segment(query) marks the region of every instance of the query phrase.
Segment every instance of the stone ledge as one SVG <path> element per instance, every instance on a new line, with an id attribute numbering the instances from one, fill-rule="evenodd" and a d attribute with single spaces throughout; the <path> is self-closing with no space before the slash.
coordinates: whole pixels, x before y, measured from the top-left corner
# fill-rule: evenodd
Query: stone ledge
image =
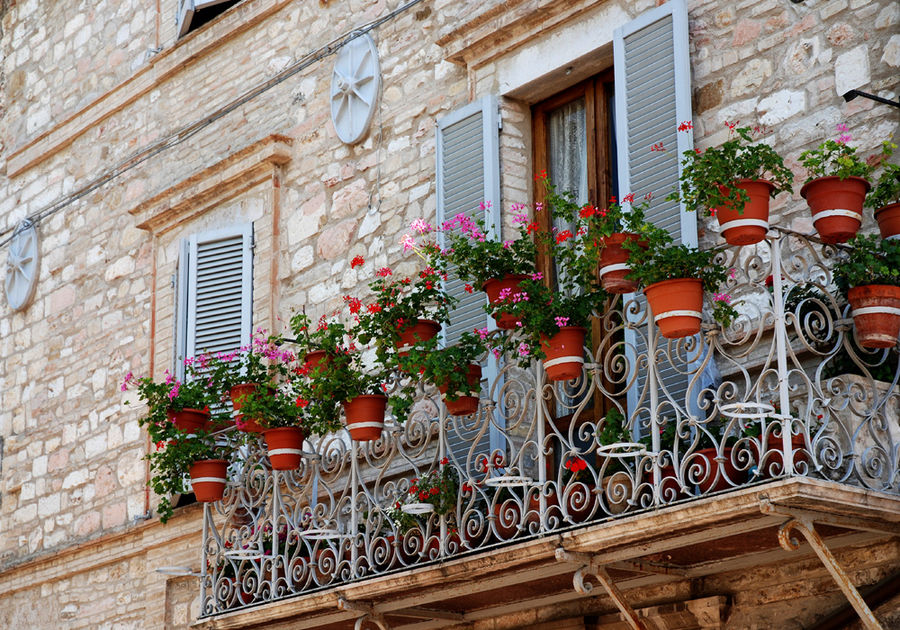
<path id="1" fill-rule="evenodd" d="M 70 144 L 87 131 L 121 110 L 152 90 L 157 88 L 191 64 L 259 23 L 291 2 L 291 0 L 248 0 L 231 8 L 215 21 L 181 38 L 170 48 L 163 50 L 130 77 L 69 117 L 10 153 L 5 166 L 7 177 L 13 177 L 46 160 Z"/>
<path id="2" fill-rule="evenodd" d="M 285 164 L 291 159 L 291 138 L 273 133 L 243 148 L 214 164 L 203 169 L 142 201 L 128 211 L 137 218 L 137 227 L 157 234 L 166 232 L 177 225 L 202 213 L 211 207 L 234 197 L 271 176 L 274 166 Z"/>

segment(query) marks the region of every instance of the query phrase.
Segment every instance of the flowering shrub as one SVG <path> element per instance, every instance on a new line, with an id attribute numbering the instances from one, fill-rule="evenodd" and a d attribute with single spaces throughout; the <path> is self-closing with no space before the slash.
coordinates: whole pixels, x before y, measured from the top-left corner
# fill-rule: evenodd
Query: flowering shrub
<path id="1" fill-rule="evenodd" d="M 427 503 L 433 505 L 435 514 L 446 515 L 453 511 L 456 506 L 458 491 L 458 476 L 454 468 L 449 464 L 449 460 L 445 457 L 439 463 L 439 467 L 428 472 L 419 479 L 413 478 L 404 503 Z"/>
<path id="2" fill-rule="evenodd" d="M 283 338 L 279 335 L 268 335 L 264 329 L 257 329 L 249 344 L 231 352 L 221 352 L 214 355 L 203 355 L 203 373 L 208 375 L 209 379 L 221 392 L 226 393 L 232 386 L 244 383 L 273 384 L 287 375 L 290 365 L 295 359 L 294 353 L 283 347 Z"/>
<path id="3" fill-rule="evenodd" d="M 467 377 L 469 364 L 476 363 L 487 350 L 487 332 L 485 328 L 480 334 L 467 332 L 462 334 L 459 341 L 454 345 L 442 348 L 428 349 L 414 349 L 405 357 L 400 360 L 402 369 L 408 373 L 418 373 L 434 385 L 447 387 L 446 398 L 454 402 L 462 395 L 467 396 L 476 395 L 480 390 L 480 383 L 473 385 L 469 383 Z"/>
<path id="4" fill-rule="evenodd" d="M 900 286 L 900 240 L 883 240 L 877 235 L 859 235 L 847 243 L 850 247 L 841 258 L 836 261 L 833 268 L 835 283 L 843 296 L 846 296 L 850 288 L 874 284 Z"/>
<path id="5" fill-rule="evenodd" d="M 741 214 L 749 198 L 747 191 L 727 184 L 742 179 L 766 179 L 776 186 L 770 192 L 772 198 L 782 192 L 792 192 L 793 172 L 784 165 L 783 159 L 770 145 L 760 142 L 753 142 L 753 135 L 761 136 L 766 131 L 761 128 L 739 127 L 729 124 L 729 139 L 720 146 L 701 151 L 697 149 L 685 151 L 682 160 L 682 172 L 680 178 L 680 189 L 673 192 L 667 199 L 683 202 L 687 211 L 705 211 L 714 216 L 716 208 L 728 205 Z"/>
<path id="6" fill-rule="evenodd" d="M 167 411 L 177 412 L 186 409 L 196 409 L 209 412 L 211 406 L 215 406 L 219 401 L 220 396 L 213 380 L 201 371 L 205 361 L 204 357 L 196 359 L 190 358 L 185 360 L 186 370 L 186 381 L 180 381 L 166 369 L 164 382 L 157 382 L 149 377 L 135 378 L 131 372 L 127 374 L 121 386 L 121 392 L 133 387 L 137 390 L 139 396 L 148 406 L 148 411 L 139 421 L 140 426 L 162 426 L 169 423 Z M 125 404 L 131 404 L 126 399 Z"/>
<path id="7" fill-rule="evenodd" d="M 829 139 L 820 144 L 817 148 L 804 151 L 799 156 L 800 162 L 808 172 L 807 183 L 815 179 L 828 176 L 836 176 L 842 180 L 852 176 L 864 178 L 870 177 L 873 168 L 856 154 L 856 148 L 846 143 L 853 138 L 847 132 L 847 126 L 840 123 L 837 127 L 840 135 L 837 140 Z"/>
<path id="8" fill-rule="evenodd" d="M 481 220 L 475 220 L 464 214 L 459 214 L 443 223 L 440 228 L 445 237 L 448 247 L 443 253 L 446 261 L 453 265 L 459 277 L 473 281 L 478 289 L 490 279 L 500 279 L 508 275 L 532 275 L 536 270 L 537 249 L 530 235 L 538 229 L 536 223 L 530 223 L 524 206 L 515 203 L 512 208 L 515 223 L 519 229 L 517 237 L 511 240 L 501 241 L 488 238 L 485 223 Z M 482 210 L 490 207 L 490 202 L 482 203 Z"/>

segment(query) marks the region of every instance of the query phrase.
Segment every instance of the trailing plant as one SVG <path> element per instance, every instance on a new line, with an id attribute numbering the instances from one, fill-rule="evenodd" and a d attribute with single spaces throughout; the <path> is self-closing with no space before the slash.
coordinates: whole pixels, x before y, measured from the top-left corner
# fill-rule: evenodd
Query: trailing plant
<path id="1" fill-rule="evenodd" d="M 819 178 L 829 176 L 835 176 L 842 180 L 851 177 L 869 178 L 873 168 L 856 153 L 857 149 L 847 144 L 852 138 L 847 132 L 846 125 L 841 124 L 836 127 L 841 134 L 837 140 L 829 139 L 821 143 L 818 147 L 804 151 L 799 156 L 801 165 L 808 171 L 807 183 Z"/>
<path id="2" fill-rule="evenodd" d="M 835 283 L 843 296 L 853 287 L 868 285 L 885 285 L 900 286 L 900 241 L 894 239 L 884 240 L 874 235 L 858 235 L 848 243 L 851 249 L 845 250 L 845 254 L 835 262 L 833 269 Z"/>
<path id="3" fill-rule="evenodd" d="M 442 515 L 447 515 L 455 509 L 457 501 L 459 484 L 458 475 L 454 467 L 449 463 L 449 459 L 445 457 L 439 463 L 437 468 L 429 471 L 420 478 L 413 478 L 404 503 L 427 503 L 433 505 L 435 514 Z"/>
<path id="4" fill-rule="evenodd" d="M 587 204 L 578 210 L 579 217 L 586 220 L 584 226 L 587 231 L 587 238 L 583 241 L 595 249 L 602 248 L 601 239 L 617 233 L 630 233 L 638 235 L 643 240 L 662 230 L 646 220 L 646 213 L 650 207 L 652 199 L 652 193 L 647 193 L 639 202 L 635 202 L 634 194 L 628 193 L 622 199 L 622 203 L 618 203 L 615 197 L 611 198 L 607 207 L 601 209 Z"/>
<path id="5" fill-rule="evenodd" d="M 204 355 L 205 366 L 203 371 L 219 390 L 226 393 L 232 386 L 245 383 L 274 384 L 287 375 L 290 365 L 295 359 L 294 353 L 282 347 L 284 342 L 283 337 L 279 335 L 268 335 L 264 329 L 258 329 L 252 337 L 250 343 L 235 351 Z"/>
<path id="6" fill-rule="evenodd" d="M 170 425 L 151 430 L 151 438 L 155 443 L 155 449 L 146 456 L 150 463 L 151 477 L 149 485 L 160 498 L 157 508 L 162 523 L 166 523 L 173 513 L 171 495 L 185 492 L 184 478 L 194 462 L 212 459 L 230 459 L 235 446 L 234 438 L 229 434 L 217 436 L 207 431 L 198 431 L 193 434 L 187 434 Z"/>
<path id="7" fill-rule="evenodd" d="M 900 165 L 892 163 L 888 161 L 898 145 L 890 141 L 883 141 L 882 146 L 881 163 L 882 171 L 878 179 L 874 183 L 865 200 L 865 206 L 876 210 L 894 203 L 900 203 Z"/>
<path id="8" fill-rule="evenodd" d="M 754 141 L 754 135 L 759 136 L 766 131 L 758 127 L 735 127 L 728 123 L 730 131 L 728 140 L 718 147 L 713 147 L 701 152 L 700 148 L 683 152 L 680 188 L 670 194 L 666 199 L 683 202 L 688 211 L 705 211 L 710 215 L 715 215 L 717 207 L 729 206 L 741 215 L 750 198 L 746 191 L 730 184 L 741 179 L 758 180 L 765 179 L 775 186 L 769 193 L 773 197 L 782 192 L 792 193 L 793 172 L 784 165 L 784 159 L 768 144 Z M 687 130 L 683 122 L 679 130 Z"/>
<path id="9" fill-rule="evenodd" d="M 487 237 L 488 230 L 483 220 L 476 220 L 461 213 L 446 221 L 440 226 L 440 230 L 444 235 L 447 248 L 443 253 L 447 262 L 451 264 L 458 276 L 466 281 L 473 282 L 476 288 L 481 288 L 486 281 L 493 279 L 500 279 L 508 275 L 530 275 L 536 272 L 537 249 L 530 234 L 537 229 L 537 225 L 529 222 L 523 205 L 514 203 L 512 210 L 518 230 L 516 239 L 501 241 Z M 482 212 L 490 208 L 490 202 L 481 203 Z"/>

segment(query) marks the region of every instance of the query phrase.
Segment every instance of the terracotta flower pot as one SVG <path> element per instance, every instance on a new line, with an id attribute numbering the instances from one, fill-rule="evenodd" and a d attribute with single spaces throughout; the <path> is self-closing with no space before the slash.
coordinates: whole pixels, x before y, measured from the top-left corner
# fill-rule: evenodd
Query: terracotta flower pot
<path id="1" fill-rule="evenodd" d="M 173 423 L 177 428 L 188 433 L 193 433 L 199 430 L 206 430 L 210 417 L 210 412 L 202 410 L 190 408 L 185 408 L 179 411 L 167 410 L 166 415 L 169 421 Z"/>
<path id="2" fill-rule="evenodd" d="M 722 236 L 728 244 L 740 246 L 754 244 L 763 240 L 769 228 L 769 214 L 770 192 L 776 188 L 774 184 L 766 180 L 754 180 L 743 179 L 733 182 L 732 186 L 742 189 L 750 196 L 741 214 L 729 205 L 716 207 L 716 217 L 720 225 Z M 728 189 L 721 185 L 722 192 L 727 193 Z"/>
<path id="3" fill-rule="evenodd" d="M 305 438 L 303 431 L 298 427 L 286 427 L 265 430 L 263 434 L 267 447 L 270 462 L 274 470 L 293 470 L 299 467 L 302 457 L 302 445 Z"/>
<path id="4" fill-rule="evenodd" d="M 896 239 L 900 238 L 900 201 L 883 207 L 874 212 L 875 219 L 878 223 L 882 239 Z"/>
<path id="5" fill-rule="evenodd" d="M 543 366 L 549 381 L 560 381 L 576 378 L 582 374 L 582 368 L 584 361 L 584 346 L 586 331 L 584 327 L 570 326 L 561 327 L 558 333 L 549 338 L 542 336 L 541 345 L 546 357 L 543 361 Z"/>
<path id="6" fill-rule="evenodd" d="M 522 517 L 520 505 L 511 499 L 507 501 L 499 501 L 492 506 L 492 512 L 494 516 L 493 526 L 496 533 L 500 540 L 508 540 L 512 538 L 517 534 L 520 521 Z"/>
<path id="7" fill-rule="evenodd" d="M 487 295 L 488 299 L 491 304 L 496 304 L 502 300 L 501 295 L 507 290 L 506 296 L 518 292 L 520 282 L 528 278 L 528 276 L 520 275 L 508 275 L 500 279 L 492 279 L 485 282 L 482 288 Z M 517 328 L 516 323 L 517 319 L 513 316 L 505 313 L 501 310 L 493 315 L 495 319 L 498 328 L 507 330 Z"/>
<path id="8" fill-rule="evenodd" d="M 783 445 L 782 436 L 770 432 L 765 437 L 763 457 L 756 457 L 758 473 L 761 478 L 768 478 L 774 475 L 782 474 L 784 470 Z M 796 435 L 792 434 L 790 440 L 792 454 L 790 458 L 795 469 L 798 464 L 809 462 L 804 435 Z M 757 445 L 754 443 L 752 448 L 754 452 L 758 450 Z"/>
<path id="9" fill-rule="evenodd" d="M 732 463 L 732 447 L 725 447 L 722 453 L 725 461 L 719 462 L 715 460 L 718 452 L 716 448 L 699 449 L 692 457 L 687 470 L 688 484 L 693 479 L 700 480 L 697 485 L 702 493 L 721 491 L 733 487 L 744 479 L 739 478 L 739 472 Z"/>
<path id="10" fill-rule="evenodd" d="M 863 202 L 870 185 L 868 181 L 859 177 L 849 177 L 843 180 L 835 176 L 831 176 L 816 179 L 804 185 L 801 190 L 801 196 L 806 199 L 812 213 L 815 227 L 821 239 L 827 243 L 840 243 L 848 241 L 857 233 L 862 221 Z"/>
<path id="11" fill-rule="evenodd" d="M 443 396 L 443 400 L 450 414 L 456 416 L 461 416 L 470 415 L 478 411 L 480 400 L 478 396 L 464 395 L 459 395 L 456 400 L 449 400 L 446 396 L 448 385 L 439 386 L 439 391 Z M 472 363 L 468 365 L 466 378 L 469 385 L 477 390 L 477 387 L 481 379 L 482 372 L 481 365 Z"/>
<path id="12" fill-rule="evenodd" d="M 194 462 L 189 470 L 193 491 L 198 502 L 214 502 L 223 498 L 227 480 L 227 461 L 219 458 L 214 460 L 202 460 Z"/>
<path id="13" fill-rule="evenodd" d="M 616 233 L 601 239 L 602 248 L 600 254 L 598 274 L 600 278 L 603 289 L 610 293 L 619 294 L 631 293 L 637 291 L 639 285 L 634 281 L 630 280 L 626 277 L 631 269 L 628 263 L 630 252 L 623 246 L 626 241 L 637 242 L 644 249 L 647 245 L 646 241 L 638 241 L 638 235 L 631 233 Z"/>
<path id="14" fill-rule="evenodd" d="M 380 439 L 383 428 L 387 397 L 383 395 L 362 395 L 344 403 L 344 408 L 347 426 L 351 439 L 358 441 L 366 441 Z"/>
<path id="15" fill-rule="evenodd" d="M 435 321 L 426 319 L 418 319 L 415 324 L 406 328 L 400 332 L 400 341 L 397 349 L 399 357 L 404 357 L 408 355 L 410 349 L 418 343 L 427 341 L 433 338 L 440 332 L 441 328 L 440 324 Z"/>
<path id="16" fill-rule="evenodd" d="M 322 362 L 326 357 L 327 353 L 323 350 L 316 350 L 307 353 L 304 360 L 304 365 L 307 370 L 312 370 L 325 367 Z"/>
<path id="17" fill-rule="evenodd" d="M 590 517 L 596 502 L 596 487 L 593 482 L 569 481 L 561 491 L 563 494 L 566 513 L 571 520 L 576 523 L 580 523 L 585 521 Z"/>
<path id="18" fill-rule="evenodd" d="M 702 318 L 703 289 L 701 280 L 689 278 L 660 281 L 645 288 L 644 292 L 661 335 L 667 338 L 681 338 L 699 333 Z"/>
<path id="19" fill-rule="evenodd" d="M 679 484 L 674 466 L 664 466 L 660 468 L 660 479 L 657 481 L 655 472 L 650 473 L 654 483 L 660 486 L 660 496 L 663 501 L 670 501 L 676 499 L 678 495 L 682 492 L 681 486 Z"/>
<path id="20" fill-rule="evenodd" d="M 230 388 L 229 392 L 234 410 L 240 412 L 243 404 L 243 400 L 249 395 L 256 392 L 259 386 L 257 383 L 244 383 L 235 385 Z M 245 432 L 260 433 L 263 431 L 263 427 L 254 419 L 248 419 L 242 414 L 238 413 L 235 418 L 235 424 L 238 429 Z"/>
<path id="21" fill-rule="evenodd" d="M 848 292 L 848 300 L 852 308 L 852 315 L 856 332 L 856 337 L 860 345 L 867 348 L 890 348 L 896 345 L 900 331 L 900 287 L 888 285 L 868 285 L 851 288 Z"/>

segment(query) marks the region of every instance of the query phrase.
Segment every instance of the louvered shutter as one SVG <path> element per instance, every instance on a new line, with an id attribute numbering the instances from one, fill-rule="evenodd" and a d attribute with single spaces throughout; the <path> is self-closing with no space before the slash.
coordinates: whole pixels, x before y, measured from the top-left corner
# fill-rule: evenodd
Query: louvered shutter
<path id="1" fill-rule="evenodd" d="M 487 96 L 456 111 L 438 121 L 436 149 L 437 159 L 437 224 L 460 213 L 485 220 L 489 238 L 500 238 L 499 137 L 499 116 L 496 98 Z M 467 293 L 464 289 L 465 283 L 452 273 L 446 284 L 447 291 L 460 301 L 450 314 L 450 324 L 443 330 L 443 342 L 449 346 L 458 341 L 463 332 L 487 326 L 492 329 L 496 326 L 483 310 L 487 298 L 482 291 Z M 477 433 L 454 433 L 448 436 L 449 449 L 462 464 Z M 484 378 L 489 385 L 498 371 L 492 360 L 490 365 L 483 366 Z M 476 452 L 486 452 L 491 444 L 491 436 L 486 432 L 481 438 Z M 478 210 L 483 202 L 486 210 Z"/>
<path id="2" fill-rule="evenodd" d="M 252 323 L 252 223 L 194 235 L 188 241 L 187 259 L 188 264 L 185 312 L 183 318 L 185 325 L 183 356 L 193 356 L 205 352 L 229 352 L 249 343 Z"/>
<path id="3" fill-rule="evenodd" d="M 687 10 L 685 0 L 672 0 L 649 11 L 614 32 L 614 49 L 617 161 L 620 196 L 632 191 L 638 199 L 650 191 L 655 199 L 647 214 L 647 219 L 669 231 L 675 239 L 692 246 L 697 246 L 696 214 L 685 211 L 678 203 L 663 199 L 678 185 L 681 153 L 693 147 L 691 134 L 676 131 L 680 121 L 691 121 L 690 71 Z M 675 400 L 683 404 L 688 381 L 668 360 L 656 363 L 661 384 Z M 648 351 L 642 337 L 626 330 L 626 345 L 640 355 Z M 629 393 L 629 408 L 634 408 L 646 379 L 643 374 Z M 651 147 L 661 144 L 665 151 L 651 151 Z M 649 405 L 649 395 L 643 402 Z M 665 415 L 672 416 L 668 408 Z"/>

